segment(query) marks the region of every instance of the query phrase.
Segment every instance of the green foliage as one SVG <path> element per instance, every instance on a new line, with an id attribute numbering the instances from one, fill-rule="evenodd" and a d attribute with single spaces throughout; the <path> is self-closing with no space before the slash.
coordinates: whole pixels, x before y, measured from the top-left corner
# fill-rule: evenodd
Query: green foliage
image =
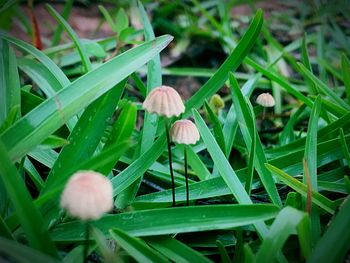
<path id="1" fill-rule="evenodd" d="M 91 234 L 87 246 L 91 258 L 98 262 L 276 262 L 343 262 L 349 250 L 349 235 L 345 234 L 349 225 L 350 161 L 350 71 L 348 39 L 349 29 L 344 26 L 344 7 L 321 6 L 317 3 L 295 3 L 288 6 L 288 16 L 278 9 L 264 17 L 263 9 L 257 9 L 254 15 L 230 12 L 242 4 L 231 1 L 143 1 L 110 3 L 98 6 L 100 23 L 94 32 L 98 32 L 104 22 L 112 34 L 104 38 L 81 39 L 79 29 L 68 22 L 77 2 L 67 0 L 61 15 L 49 4 L 45 10 L 57 23 L 49 25 L 54 30 L 52 39 L 42 35 L 46 49 L 41 50 L 9 33 L 13 17 L 30 38 L 35 31 L 17 1 L 1 1 L 0 6 L 0 28 L 8 30 L 0 34 L 0 260 L 19 262 L 83 262 L 84 222 L 68 217 L 59 207 L 60 194 L 71 175 L 80 170 L 92 170 L 102 173 L 111 181 L 113 188 L 114 208 L 98 220 L 91 222 Z M 193 119 L 201 137 L 198 143 L 187 148 L 190 206 L 183 206 L 186 200 L 183 145 L 171 144 L 175 179 L 176 207 L 172 207 L 172 194 L 164 120 L 142 108 L 142 103 L 151 90 L 163 84 L 172 85 L 183 97 L 186 108 L 182 115 L 167 120 L 170 124 L 181 118 Z M 264 109 L 254 101 L 263 91 L 275 95 L 276 106 Z M 95 7 L 94 1 L 78 1 L 81 6 Z"/>

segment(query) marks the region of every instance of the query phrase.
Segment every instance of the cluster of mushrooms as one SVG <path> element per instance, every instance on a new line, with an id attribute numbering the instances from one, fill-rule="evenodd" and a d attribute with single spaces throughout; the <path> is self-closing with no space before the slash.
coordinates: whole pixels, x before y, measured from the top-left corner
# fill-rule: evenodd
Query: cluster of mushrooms
<path id="1" fill-rule="evenodd" d="M 78 171 L 70 177 L 61 196 L 60 206 L 64 209 L 72 216 L 78 218 L 86 224 L 85 239 L 86 240 L 83 257 L 85 262 L 87 262 L 87 257 L 89 234 L 89 222 L 98 219 L 105 213 L 109 211 L 113 208 L 113 188 L 109 179 L 102 174 L 92 171 Z M 175 143 L 184 145 L 184 160 L 186 184 L 186 204 L 189 205 L 189 191 L 187 169 L 187 160 L 186 145 L 194 144 L 200 139 L 200 135 L 196 126 L 192 121 L 185 119 L 175 121 L 170 128 L 169 121 L 171 117 L 178 117 L 185 111 L 185 107 L 179 94 L 174 88 L 167 86 L 160 86 L 152 90 L 146 98 L 143 104 L 143 108 L 150 113 L 154 113 L 164 118 L 165 129 L 168 147 L 169 166 L 172 185 L 172 205 L 175 206 L 175 188 L 171 154 L 171 141 Z M 263 93 L 258 96 L 257 103 L 265 107 L 272 107 L 276 104 L 273 98 L 269 93 Z"/>

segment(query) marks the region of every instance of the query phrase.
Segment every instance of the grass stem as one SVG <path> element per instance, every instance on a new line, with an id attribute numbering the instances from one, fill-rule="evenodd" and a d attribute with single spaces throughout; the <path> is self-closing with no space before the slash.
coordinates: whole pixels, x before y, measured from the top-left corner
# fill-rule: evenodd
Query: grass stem
<path id="1" fill-rule="evenodd" d="M 169 126 L 168 122 L 166 118 L 164 118 L 164 121 L 166 132 L 167 141 L 168 151 L 169 165 L 171 178 L 172 186 L 172 206 L 175 207 L 175 184 L 173 171 L 172 162 L 171 145 L 170 137 Z"/>

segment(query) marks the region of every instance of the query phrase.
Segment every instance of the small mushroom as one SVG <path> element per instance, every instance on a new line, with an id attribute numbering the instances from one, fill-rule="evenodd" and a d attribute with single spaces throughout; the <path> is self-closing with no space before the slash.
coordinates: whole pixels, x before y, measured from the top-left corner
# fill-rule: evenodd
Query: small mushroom
<path id="1" fill-rule="evenodd" d="M 171 128 L 170 133 L 172 140 L 173 141 L 179 144 L 184 144 L 184 161 L 185 167 L 186 189 L 186 201 L 187 207 L 189 204 L 189 191 L 188 178 L 187 167 L 188 169 L 187 160 L 187 145 L 194 144 L 200 139 L 200 135 L 196 126 L 192 121 L 188 120 L 179 120 L 175 122 Z"/>

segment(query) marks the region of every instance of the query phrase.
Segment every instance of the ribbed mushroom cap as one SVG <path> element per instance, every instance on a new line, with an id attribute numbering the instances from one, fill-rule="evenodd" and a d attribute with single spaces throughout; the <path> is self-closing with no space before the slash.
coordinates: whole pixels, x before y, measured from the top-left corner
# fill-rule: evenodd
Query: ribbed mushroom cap
<path id="1" fill-rule="evenodd" d="M 100 218 L 105 213 L 109 211 L 113 208 L 113 190 L 111 182 L 106 177 L 99 173 L 92 171 L 79 171 L 71 177 L 66 185 L 61 197 L 61 201 L 60 203 L 61 207 L 67 210 L 69 214 L 82 220 L 94 220 Z"/>
<path id="2" fill-rule="evenodd" d="M 185 111 L 185 107 L 180 96 L 176 90 L 171 87 L 167 86 L 159 86 L 161 87 L 154 88 L 148 95 L 145 100 L 143 104 L 143 108 L 147 110 L 147 111 L 151 113 L 155 113 L 161 116 L 171 117 L 174 116 L 178 116 Z"/>
<path id="3" fill-rule="evenodd" d="M 273 107 L 275 105 L 275 101 L 272 95 L 268 93 L 263 93 L 261 94 L 260 94 L 257 98 L 256 102 L 260 105 L 264 107 Z"/>
<path id="4" fill-rule="evenodd" d="M 172 140 L 173 141 L 179 144 L 184 144 L 188 145 L 189 144 L 194 144 L 200 139 L 200 135 L 197 128 L 195 124 L 189 120 L 179 120 L 175 122 L 171 128 L 170 133 Z"/>

